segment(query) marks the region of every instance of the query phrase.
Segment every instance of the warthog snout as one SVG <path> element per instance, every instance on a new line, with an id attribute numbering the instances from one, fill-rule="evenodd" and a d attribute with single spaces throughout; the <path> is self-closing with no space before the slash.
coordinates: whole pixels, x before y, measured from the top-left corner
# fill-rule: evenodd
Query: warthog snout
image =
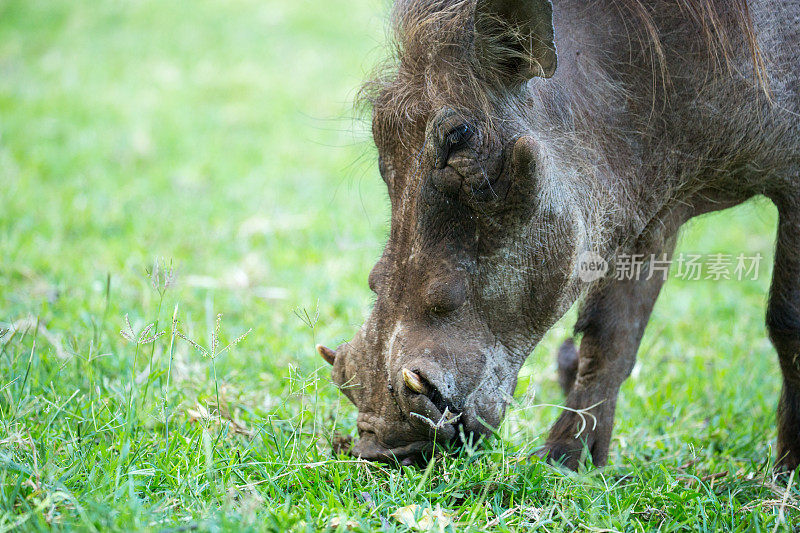
<path id="1" fill-rule="evenodd" d="M 459 441 L 459 423 L 462 413 L 456 410 L 451 400 L 442 394 L 441 390 L 448 390 L 444 380 L 427 377 L 436 374 L 431 368 L 426 372 L 402 368 L 395 380 L 397 384 L 392 387 L 398 391 L 397 398 L 400 409 L 400 415 L 407 418 L 408 426 L 389 424 L 370 415 L 359 416 L 359 434 L 360 438 L 351 451 L 353 455 L 364 459 L 409 465 L 423 462 L 430 457 L 434 442 L 441 444 Z M 415 436 L 419 440 L 412 440 Z"/>
<path id="2" fill-rule="evenodd" d="M 318 350 L 324 360 L 333 364 L 333 379 L 343 392 L 359 409 L 358 426 L 359 438 L 350 451 L 353 456 L 390 463 L 411 464 L 422 462 L 430 458 L 435 443 L 460 446 L 467 442 L 475 442 L 499 422 L 505 404 L 495 399 L 498 382 L 486 379 L 483 365 L 475 364 L 471 372 L 459 371 L 457 361 L 477 359 L 449 351 L 439 355 L 430 348 L 433 344 L 432 339 L 420 344 L 421 348 L 408 352 L 421 354 L 416 356 L 405 356 L 405 350 L 395 346 L 409 347 L 415 345 L 407 338 L 392 342 L 388 363 L 378 364 L 363 356 L 365 336 L 360 332 L 354 340 L 334 350 L 319 345 Z M 486 360 L 481 355 L 477 360 Z"/>

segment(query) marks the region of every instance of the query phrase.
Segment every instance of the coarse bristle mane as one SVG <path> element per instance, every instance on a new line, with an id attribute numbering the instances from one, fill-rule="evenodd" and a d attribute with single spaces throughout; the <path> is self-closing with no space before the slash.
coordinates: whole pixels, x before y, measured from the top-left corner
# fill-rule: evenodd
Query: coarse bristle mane
<path id="1" fill-rule="evenodd" d="M 376 75 L 364 84 L 360 96 L 362 102 L 371 106 L 374 114 L 384 116 L 390 129 L 407 127 L 426 117 L 430 111 L 446 105 L 453 108 L 484 110 L 489 108 L 487 88 L 493 84 L 491 69 L 484 69 L 475 52 L 473 12 L 477 0 L 397 0 L 394 6 L 391 21 L 392 34 L 390 59 L 376 69 Z"/>
<path id="2" fill-rule="evenodd" d="M 497 20 L 473 19 L 477 0 L 398 0 L 394 6 L 391 21 L 392 34 L 390 59 L 376 69 L 376 74 L 362 86 L 358 101 L 382 119 L 383 124 L 391 130 L 406 129 L 424 119 L 434 110 L 446 106 L 490 118 L 496 101 L 503 98 L 507 84 L 501 65 L 522 59 L 518 50 L 506 44 L 514 31 Z M 769 96 L 763 60 L 759 49 L 747 0 L 613 0 L 614 5 L 629 19 L 636 21 L 633 38 L 637 38 L 650 50 L 656 75 L 665 86 L 671 84 L 665 52 L 655 15 L 661 9 L 679 10 L 680 16 L 695 26 L 708 51 L 710 62 L 717 68 L 731 68 L 730 60 L 734 53 L 734 42 L 746 41 L 752 60 L 755 84 Z M 489 28 L 495 31 L 479 31 Z"/>

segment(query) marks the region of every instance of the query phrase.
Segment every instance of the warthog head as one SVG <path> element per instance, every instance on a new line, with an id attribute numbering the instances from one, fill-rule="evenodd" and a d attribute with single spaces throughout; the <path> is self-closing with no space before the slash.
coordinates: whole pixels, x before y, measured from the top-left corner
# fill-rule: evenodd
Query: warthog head
<path id="1" fill-rule="evenodd" d="M 380 171 L 391 198 L 391 230 L 384 252 L 369 276 L 369 285 L 377 297 L 372 314 L 352 340 L 333 350 L 320 346 L 319 351 L 333 367 L 333 380 L 358 409 L 359 439 L 351 453 L 369 459 L 413 463 L 435 442 L 456 441 L 490 433 L 501 421 L 522 364 L 540 338 L 574 300 L 574 262 L 583 244 L 583 217 L 573 212 L 570 199 L 584 192 L 552 171 L 546 145 L 542 143 L 527 109 L 532 105 L 524 83 L 534 77 L 550 78 L 556 69 L 551 3 L 545 0 L 512 1 L 490 0 L 453 1 L 398 1 L 394 14 L 398 58 L 392 73 L 367 85 L 373 112 L 373 136 L 378 150 Z"/>

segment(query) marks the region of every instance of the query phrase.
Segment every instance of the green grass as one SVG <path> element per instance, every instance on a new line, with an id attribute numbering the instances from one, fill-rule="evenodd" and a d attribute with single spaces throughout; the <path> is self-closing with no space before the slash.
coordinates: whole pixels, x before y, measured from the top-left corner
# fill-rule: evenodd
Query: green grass
<path id="1" fill-rule="evenodd" d="M 401 470 L 330 456 L 331 435 L 355 432 L 355 411 L 335 389 L 313 345 L 348 340 L 372 303 L 365 279 L 385 240 L 388 203 L 365 126 L 350 107 L 361 77 L 381 57 L 387 7 L 377 0 L 283 1 L 124 1 L 0 0 L 0 327 L 11 329 L 0 337 L 0 530 L 320 530 L 339 518 L 338 530 L 406 530 L 391 514 L 407 504 L 442 509 L 452 517 L 448 530 L 752 530 L 788 530 L 798 518 L 799 488 L 771 475 L 779 369 L 762 324 L 769 263 L 757 282 L 670 282 L 656 309 L 634 375 L 622 388 L 610 467 L 569 474 L 524 458 L 540 444 L 559 409 L 540 405 L 560 403 L 552 354 L 571 326 L 569 317 L 556 327 L 524 366 L 515 407 L 495 439 L 484 447 L 437 460 L 430 468 Z M 684 233 L 683 251 L 771 254 L 776 213 L 763 201 L 696 222 Z M 245 339 L 212 359 L 180 335 L 216 351 L 247 332 Z M 139 332 L 152 323 L 157 339 L 138 344 Z M 163 267 L 172 263 L 175 277 L 165 289 Z M 126 315 L 137 339 L 125 339 Z"/>

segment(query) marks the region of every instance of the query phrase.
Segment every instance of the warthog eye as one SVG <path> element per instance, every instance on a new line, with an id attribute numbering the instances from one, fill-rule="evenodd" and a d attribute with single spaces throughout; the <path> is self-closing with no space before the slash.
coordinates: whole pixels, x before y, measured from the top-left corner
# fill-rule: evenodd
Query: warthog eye
<path id="1" fill-rule="evenodd" d="M 451 154 L 465 147 L 468 141 L 473 137 L 474 133 L 473 129 L 467 123 L 462 123 L 457 126 L 448 132 L 445 138 L 448 154 Z"/>

